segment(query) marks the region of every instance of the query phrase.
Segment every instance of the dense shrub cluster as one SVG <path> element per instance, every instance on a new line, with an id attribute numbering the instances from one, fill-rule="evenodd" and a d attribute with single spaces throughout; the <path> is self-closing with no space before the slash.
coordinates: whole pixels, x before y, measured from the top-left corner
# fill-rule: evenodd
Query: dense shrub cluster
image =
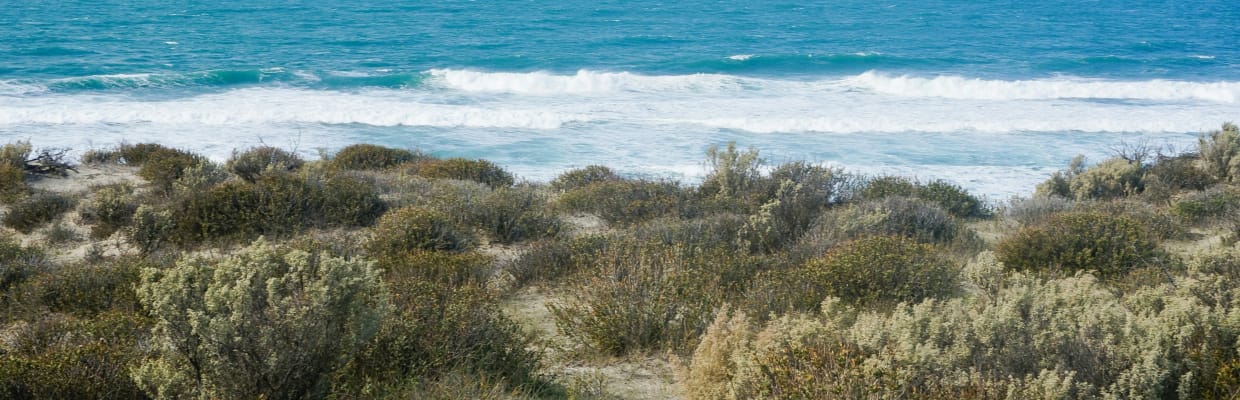
<path id="1" fill-rule="evenodd" d="M 1219 180 L 1227 182 L 1234 181 L 1236 177 L 1240 177 L 1240 129 L 1234 123 L 1225 123 L 1222 128 L 1203 135 L 1199 138 L 1198 154 L 1206 166 L 1206 170 Z"/>
<path id="2" fill-rule="evenodd" d="M 1240 195 L 1235 188 L 1219 186 L 1207 190 L 1187 193 L 1174 201 L 1171 207 L 1171 212 L 1176 216 L 1190 223 L 1198 223 L 1222 217 L 1234 212 L 1240 208 Z"/>
<path id="3" fill-rule="evenodd" d="M 1169 284 L 1153 286 L 1125 296 L 1112 292 L 1087 275 L 1046 281 L 1016 272 L 1007 272 L 993 257 L 982 256 L 964 272 L 976 295 L 902 305 L 889 312 L 858 310 L 835 298 L 826 298 L 818 315 L 787 315 L 760 325 L 743 313 L 720 312 L 698 345 L 690 364 L 680 375 L 690 399 L 789 398 L 1053 398 L 1074 399 L 1107 398 L 1229 398 L 1237 381 L 1236 326 L 1230 323 L 1239 305 L 1235 287 L 1214 276 L 1186 277 Z"/>
<path id="4" fill-rule="evenodd" d="M 354 144 L 346 147 L 337 152 L 331 160 L 331 167 L 342 169 L 365 170 L 376 170 L 389 168 L 404 163 L 420 159 L 422 156 L 408 150 L 396 149 L 367 144 Z"/>
<path id="5" fill-rule="evenodd" d="M 74 199 L 60 194 L 48 192 L 42 192 L 31 196 L 11 205 L 9 210 L 3 217 L 3 225 L 23 233 L 29 233 L 59 217 L 74 206 Z"/>
<path id="6" fill-rule="evenodd" d="M 303 160 L 295 154 L 271 146 L 263 146 L 250 149 L 239 153 L 235 151 L 226 164 L 226 168 L 234 174 L 243 179 L 250 182 L 256 181 L 261 174 L 268 173 L 279 173 L 297 170 L 304 164 Z"/>
<path id="7" fill-rule="evenodd" d="M 880 200 L 863 202 L 852 206 L 832 210 L 821 217 L 802 241 L 802 246 L 810 246 L 814 249 L 821 250 L 842 241 L 865 236 L 878 235 L 895 235 L 911 238 L 922 242 L 949 244 L 955 242 L 969 242 L 973 240 L 971 233 L 956 219 L 936 205 L 923 200 L 901 197 L 887 197 Z"/>
<path id="8" fill-rule="evenodd" d="M 130 225 L 132 218 L 138 207 L 133 188 L 127 184 L 113 184 L 95 188 L 90 199 L 79 208 L 79 215 L 83 223 L 91 225 L 91 237 L 97 239 L 104 239 L 119 230 Z"/>
<path id="9" fill-rule="evenodd" d="M 583 187 L 596 182 L 619 180 L 621 177 L 608 167 L 599 165 L 591 165 L 585 167 L 566 171 L 550 182 L 550 186 L 558 192 L 563 192 Z"/>
<path id="10" fill-rule="evenodd" d="M 461 251 L 470 249 L 475 241 L 471 235 L 452 222 L 447 215 L 435 210 L 422 207 L 411 206 L 392 211 L 382 216 L 374 228 L 373 237 L 364 245 L 371 256 L 377 258 L 396 256 L 416 251 Z"/>
<path id="11" fill-rule="evenodd" d="M 1099 212 L 1072 212 L 1054 216 L 1041 223 L 1026 227 L 998 244 L 997 255 L 1009 267 L 1025 270 L 1061 270 L 1070 273 L 1091 270 L 1103 277 L 1114 277 L 1142 266 L 1158 262 L 1159 252 L 1155 238 L 1143 225 L 1128 216 L 1120 216 Z"/>
<path id="12" fill-rule="evenodd" d="M 24 197 L 28 191 L 28 187 L 25 181 L 24 167 L 32 148 L 29 142 L 20 142 L 10 143 L 0 146 L 0 204 L 14 203 Z"/>
<path id="13" fill-rule="evenodd" d="M 638 180 L 613 180 L 596 182 L 564 193 L 558 199 L 559 206 L 568 211 L 573 212 L 593 213 L 612 223 L 629 224 L 664 216 L 679 217 L 689 213 L 689 196 L 685 189 L 676 183 L 660 181 Z"/>
<path id="14" fill-rule="evenodd" d="M 556 235 L 561 230 L 561 222 L 554 214 L 547 196 L 536 188 L 521 186 L 519 187 L 504 187 L 496 189 L 484 196 L 480 202 L 472 208 L 470 217 L 472 224 L 484 230 L 494 242 L 507 244 L 530 239 L 538 239 Z"/>
<path id="15" fill-rule="evenodd" d="M 492 188 L 500 188 L 512 186 L 514 182 L 513 176 L 502 168 L 489 161 L 480 159 L 472 160 L 461 158 L 450 158 L 448 159 L 425 159 L 411 165 L 412 173 L 419 176 L 434 179 L 446 179 L 469 180 L 485 184 Z"/>
<path id="16" fill-rule="evenodd" d="M 150 250 L 159 248 L 164 243 L 190 245 L 212 240 L 245 240 L 264 235 L 277 236 L 292 234 L 309 227 L 336 226 L 369 226 L 386 210 L 386 206 L 372 186 L 343 177 L 283 174 L 261 176 L 253 183 L 238 180 L 225 182 L 200 192 L 186 192 L 163 207 L 139 207 L 134 216 L 134 226 L 131 237 L 140 247 Z"/>

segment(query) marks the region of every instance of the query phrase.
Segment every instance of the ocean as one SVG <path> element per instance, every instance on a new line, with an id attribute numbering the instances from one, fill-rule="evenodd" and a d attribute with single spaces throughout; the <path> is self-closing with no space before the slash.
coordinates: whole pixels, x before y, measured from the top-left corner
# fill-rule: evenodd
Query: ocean
<path id="1" fill-rule="evenodd" d="M 235 150 L 263 144 L 298 150 L 312 159 L 358 141 L 421 150 L 435 155 L 491 159 L 526 180 L 545 181 L 570 168 L 602 163 L 626 174 L 696 181 L 705 173 L 704 154 L 708 146 L 732 142 L 757 149 L 772 164 L 801 160 L 838 166 L 854 172 L 949 180 L 994 200 L 1031 193 L 1034 186 L 1079 153 L 1099 162 L 1123 146 L 1152 145 L 1170 152 L 1194 150 L 1198 135 L 1240 118 L 1240 2 L 1233 0 L 1049 0 L 1029 2 L 986 0 L 687 1 L 609 0 L 575 2 L 438 0 L 376 2 L 355 0 L 211 1 L 158 0 L 38 1 L 2 0 L 0 10 L 0 142 L 30 139 L 36 146 L 84 149 L 151 141 L 186 148 L 224 161 Z"/>

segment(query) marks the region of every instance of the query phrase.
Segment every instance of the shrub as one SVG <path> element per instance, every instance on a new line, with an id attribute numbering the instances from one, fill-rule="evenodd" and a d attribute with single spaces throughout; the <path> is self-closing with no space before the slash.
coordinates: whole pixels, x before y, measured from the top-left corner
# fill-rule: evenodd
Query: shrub
<path id="1" fill-rule="evenodd" d="M 104 313 L 89 319 L 65 318 L 55 314 L 37 320 L 33 323 L 15 325 L 13 334 L 17 340 L 8 342 L 12 345 L 0 347 L 0 366 L 0 397 L 8 398 L 64 399 L 147 398 L 128 375 L 129 368 L 142 357 L 137 343 L 145 340 L 145 333 L 149 322 L 139 315 L 126 313 Z"/>
<path id="2" fill-rule="evenodd" d="M 159 267 L 156 263 L 133 257 L 123 257 L 101 265 L 91 265 L 79 263 L 64 266 L 52 272 L 32 277 L 16 289 L 29 306 L 45 307 L 47 311 L 72 314 L 87 317 L 106 311 L 137 312 L 140 308 L 133 290 L 137 282 L 140 269 L 146 267 Z"/>
<path id="3" fill-rule="evenodd" d="M 24 198 L 29 193 L 29 188 L 25 180 L 25 174 L 21 168 L 12 166 L 7 164 L 0 164 L 0 204 L 12 204 Z"/>
<path id="4" fill-rule="evenodd" d="M 563 192 L 583 187 L 596 182 L 620 180 L 622 178 L 611 169 L 607 167 L 599 165 L 590 165 L 585 167 L 566 171 L 550 182 L 551 187 L 558 192 Z"/>
<path id="5" fill-rule="evenodd" d="M 511 275 L 518 286 L 534 281 L 552 281 L 579 271 L 585 268 L 597 253 L 602 250 L 607 243 L 607 238 L 595 235 L 590 235 L 567 239 L 559 239 L 545 240 L 532 243 L 529 249 L 503 267 Z"/>
<path id="6" fill-rule="evenodd" d="M 546 385 L 537 374 L 540 367 L 539 353 L 533 349 L 532 339 L 522 331 L 520 325 L 505 317 L 493 297 L 484 290 L 474 285 L 455 287 L 414 279 L 395 279 L 389 281 L 392 305 L 397 309 L 384 320 L 378 335 L 363 348 L 354 362 L 338 374 L 332 391 L 334 395 L 346 398 L 399 397 L 409 382 L 424 382 L 438 379 L 454 372 L 466 373 L 475 381 L 499 380 L 505 386 L 536 393 Z"/>
<path id="7" fill-rule="evenodd" d="M 1143 188 L 1142 177 L 1144 173 L 1142 164 L 1116 157 L 1088 168 L 1071 179 L 1070 186 L 1072 194 L 1077 200 L 1096 199 L 1112 199 L 1140 193 Z"/>
<path id="8" fill-rule="evenodd" d="M 810 246 L 819 253 L 835 243 L 859 237 L 875 235 L 895 235 L 907 237 L 926 243 L 968 243 L 974 239 L 966 228 L 951 216 L 936 205 L 922 200 L 900 197 L 888 197 L 881 200 L 864 202 L 851 207 L 833 210 L 823 215 L 801 241 L 801 246 Z"/>
<path id="9" fill-rule="evenodd" d="M 988 217 L 990 213 L 981 200 L 958 186 L 943 180 L 935 180 L 918 188 L 916 197 L 939 205 L 946 211 L 954 216 L 964 218 L 975 218 Z"/>
<path id="10" fill-rule="evenodd" d="M 1071 161 L 1069 165 L 1066 169 L 1056 172 L 1046 181 L 1036 186 L 1035 197 L 1050 197 L 1055 196 L 1065 198 L 1075 198 L 1071 186 L 1071 181 L 1078 175 L 1084 171 L 1084 165 L 1085 159 L 1083 155 L 1077 155 Z"/>
<path id="11" fill-rule="evenodd" d="M 3 217 L 4 226 L 17 230 L 23 233 L 31 233 L 37 228 L 56 219 L 62 214 L 72 208 L 74 204 L 74 200 L 66 196 L 50 192 L 41 192 L 12 205 L 10 209 Z"/>
<path id="12" fill-rule="evenodd" d="M 897 306 L 892 310 L 860 311 L 835 298 L 827 298 L 816 315 L 784 315 L 759 326 L 743 314 L 721 310 L 699 344 L 686 371 L 679 375 L 689 398 L 745 399 L 750 398 L 1226 398 L 1236 389 L 1237 332 L 1228 315 L 1237 311 L 1235 286 L 1206 276 L 1188 277 L 1123 294 L 1112 291 L 1088 274 L 1047 281 L 1017 272 L 1003 272 L 1004 266 L 985 254 L 965 269 L 973 295 Z"/>
<path id="13" fill-rule="evenodd" d="M 1148 204 L 1135 200 L 1126 199 L 1122 200 L 1095 202 L 1086 202 L 1078 204 L 1076 210 L 1084 212 L 1096 211 L 1111 215 L 1127 217 L 1140 224 L 1151 235 L 1157 240 L 1182 239 L 1186 237 L 1189 232 L 1181 221 L 1166 210 L 1152 207 Z"/>
<path id="14" fill-rule="evenodd" d="M 694 267 L 695 262 L 676 248 L 637 246 L 613 246 L 598 254 L 588 271 L 577 276 L 567 286 L 568 292 L 564 298 L 548 304 L 557 326 L 565 335 L 600 352 L 613 355 L 621 355 L 640 349 L 678 348 L 692 343 L 709 321 L 709 312 L 723 300 L 711 297 L 717 292 L 711 288 L 716 280 Z"/>
<path id="15" fill-rule="evenodd" d="M 239 153 L 234 150 L 232 157 L 226 162 L 226 168 L 244 180 L 254 182 L 262 174 L 272 172 L 287 172 L 296 170 L 304 164 L 303 160 L 295 154 L 271 146 L 263 146 L 249 149 L 244 152 Z"/>
<path id="16" fill-rule="evenodd" d="M 125 156 L 129 163 L 139 165 L 138 175 L 149 182 L 155 191 L 166 194 L 172 193 L 176 182 L 185 174 L 186 170 L 196 167 L 201 164 L 211 162 L 202 157 L 182 150 L 161 147 L 148 150 L 143 150 L 132 156 Z"/>
<path id="17" fill-rule="evenodd" d="M 171 209 L 142 205 L 135 210 L 132 227 L 128 233 L 131 240 L 143 253 L 151 253 L 163 248 L 167 244 L 181 242 L 173 236 L 177 228 L 177 222 Z"/>
<path id="18" fill-rule="evenodd" d="M 389 281 L 402 279 L 427 282 L 454 287 L 485 284 L 493 270 L 493 258 L 477 252 L 463 252 L 459 253 L 427 250 L 414 250 L 399 254 L 388 255 L 378 259 L 377 266 L 383 270 Z"/>
<path id="19" fill-rule="evenodd" d="M 1062 270 L 1070 273 L 1086 270 L 1094 270 L 1102 277 L 1112 277 L 1155 261 L 1159 254 L 1155 238 L 1138 222 L 1129 217 L 1112 215 L 1100 212 L 1072 212 L 1054 216 L 1041 223 L 1024 228 L 999 243 L 997 249 L 998 258 L 1009 267 L 1025 270 Z"/>
<path id="20" fill-rule="evenodd" d="M 500 188 L 512 186 L 514 182 L 513 176 L 502 168 L 489 161 L 480 159 L 472 160 L 461 158 L 450 158 L 448 159 L 431 159 L 423 160 L 413 165 L 415 175 L 433 179 L 446 179 L 469 180 L 485 184 L 492 188 Z"/>
<path id="21" fill-rule="evenodd" d="M 1197 166 L 1198 158 L 1194 155 L 1183 155 L 1174 157 L 1162 157 L 1153 165 L 1148 167 L 1143 178 L 1144 188 L 1143 195 L 1155 201 L 1167 201 L 1180 191 L 1197 191 L 1204 190 L 1214 184 L 1218 180 L 1213 175 Z"/>
<path id="22" fill-rule="evenodd" d="M 293 250 L 278 249 L 261 240 L 238 253 L 220 260 L 187 257 L 168 269 L 144 268 L 137 291 L 140 302 L 153 316 L 154 355 L 133 371 L 134 379 L 153 397 L 285 398 L 324 397 L 331 385 L 331 374 L 347 364 L 368 340 L 376 336 L 388 308 L 378 274 L 366 261 L 351 261 Z"/>
<path id="23" fill-rule="evenodd" d="M 735 199 L 746 203 L 761 204 L 765 201 L 759 197 L 755 199 L 753 195 L 763 193 L 763 183 L 760 170 L 765 161 L 759 157 L 759 152 L 755 149 L 751 148 L 743 152 L 738 150 L 734 142 L 729 142 L 726 148 L 720 149 L 716 144 L 707 149 L 707 164 L 709 171 L 699 188 L 700 192 L 709 197 Z"/>
<path id="24" fill-rule="evenodd" d="M 1228 187 L 1218 186 L 1204 191 L 1189 193 L 1175 200 L 1170 211 L 1176 216 L 1190 223 L 1196 224 L 1206 220 L 1223 216 L 1240 209 L 1240 194 Z"/>
<path id="25" fill-rule="evenodd" d="M 475 241 L 468 234 L 453 224 L 445 214 L 435 210 L 415 206 L 411 206 L 391 211 L 380 218 L 374 229 L 373 237 L 364 246 L 373 258 L 390 257 L 421 250 L 442 251 L 461 251 L 469 249 Z"/>
<path id="26" fill-rule="evenodd" d="M 91 225 L 91 237 L 95 239 L 104 239 L 120 229 L 130 225 L 133 216 L 139 206 L 133 196 L 133 188 L 127 184 L 122 183 L 103 186 L 95 189 L 91 198 L 79 209 L 79 215 L 83 223 Z"/>
<path id="27" fill-rule="evenodd" d="M 1046 196 L 1036 195 L 1029 198 L 1021 198 L 1017 197 L 1010 200 L 1008 206 L 1005 211 L 1005 216 L 1024 225 L 1034 224 L 1056 214 L 1072 210 L 1074 205 L 1072 201 L 1066 198 L 1058 196 Z"/>
<path id="28" fill-rule="evenodd" d="M 370 170 L 385 169 L 400 164 L 416 160 L 422 157 L 413 152 L 406 150 L 389 148 L 370 144 L 356 144 L 345 147 L 336 153 L 330 162 L 331 166 L 341 169 Z"/>
<path id="29" fill-rule="evenodd" d="M 1240 176 L 1240 152 L 1240 129 L 1234 123 L 1225 123 L 1220 130 L 1215 130 L 1201 136 L 1198 141 L 1199 146 L 1198 150 L 1201 160 L 1205 163 L 1207 171 L 1222 181 L 1229 182 Z"/>
<path id="30" fill-rule="evenodd" d="M 623 180 L 596 182 L 584 187 L 568 191 L 559 197 L 558 206 L 573 212 L 594 213 L 611 223 L 630 224 L 658 217 L 682 217 L 688 215 L 687 194 L 678 184 L 671 182 L 639 180 Z"/>
<path id="31" fill-rule="evenodd" d="M 873 236 L 844 243 L 830 250 L 821 258 L 812 260 L 805 265 L 807 278 L 825 290 L 822 297 L 826 295 L 837 297 L 849 302 L 864 304 L 906 302 L 915 302 L 928 298 L 944 297 L 953 294 L 957 286 L 957 272 L 948 260 L 936 254 L 930 246 L 897 236 Z"/>
<path id="32" fill-rule="evenodd" d="M 861 198 L 871 200 L 879 200 L 889 197 L 914 197 L 917 193 L 917 184 L 908 178 L 896 176 L 881 176 L 867 181 L 861 189 L 859 193 Z"/>
<path id="33" fill-rule="evenodd" d="M 743 229 L 738 234 L 738 241 L 752 252 L 773 252 L 796 240 L 809 228 L 811 223 L 826 206 L 828 198 L 823 196 L 813 188 L 790 180 L 783 180 L 773 199 L 761 206 L 757 212 L 749 218 Z"/>
<path id="34" fill-rule="evenodd" d="M 33 149 L 29 141 L 18 141 L 0 146 L 0 165 L 5 165 L 20 169 L 24 168 L 27 162 L 30 158 L 30 154 Z"/>
<path id="35" fill-rule="evenodd" d="M 373 184 L 344 175 L 333 175 L 318 182 L 320 189 L 315 195 L 314 203 L 307 214 L 321 216 L 322 223 L 331 226 L 372 226 L 376 220 L 386 212 L 388 208 Z"/>
<path id="36" fill-rule="evenodd" d="M 495 242 L 508 244 L 528 239 L 534 239 L 555 236 L 561 229 L 561 224 L 550 208 L 547 197 L 534 188 L 528 187 L 519 187 L 515 188 L 499 188 L 486 195 L 479 204 L 471 207 L 471 222 L 486 232 Z"/>

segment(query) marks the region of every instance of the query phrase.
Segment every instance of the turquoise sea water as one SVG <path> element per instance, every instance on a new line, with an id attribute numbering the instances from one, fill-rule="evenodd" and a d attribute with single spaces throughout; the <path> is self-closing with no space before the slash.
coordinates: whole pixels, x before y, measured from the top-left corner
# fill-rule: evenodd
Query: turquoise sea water
<path id="1" fill-rule="evenodd" d="M 417 2 L 309 1 L 8 1 L 0 9 L 0 141 L 31 139 L 39 145 L 82 149 L 149 140 L 189 148 L 223 160 L 232 149 L 265 143 L 313 154 L 359 141 L 422 149 L 439 155 L 489 158 L 530 180 L 546 180 L 571 167 L 601 162 L 627 172 L 691 180 L 703 174 L 702 155 L 707 146 L 731 141 L 754 146 L 773 162 L 805 159 L 863 171 L 946 178 L 996 198 L 1025 193 L 1078 152 L 1099 160 L 1122 143 L 1166 144 L 1189 150 L 1197 134 L 1240 116 L 1240 1 L 1065 1 L 849 0 L 825 2 L 757 1 L 421 1 Z"/>

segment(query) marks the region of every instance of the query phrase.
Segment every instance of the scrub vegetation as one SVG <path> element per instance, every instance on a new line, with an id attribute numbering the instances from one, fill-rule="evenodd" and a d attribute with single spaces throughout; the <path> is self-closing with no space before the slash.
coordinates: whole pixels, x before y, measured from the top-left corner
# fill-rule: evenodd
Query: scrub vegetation
<path id="1" fill-rule="evenodd" d="M 1096 164 L 1079 158 L 1038 186 L 1033 197 L 988 202 L 947 181 L 856 174 L 802 161 L 769 166 L 758 151 L 725 144 L 706 151 L 707 176 L 697 185 L 631 176 L 597 165 L 570 170 L 546 184 L 521 182 L 495 163 L 356 144 L 318 161 L 271 146 L 240 150 L 222 164 L 187 151 L 145 142 L 89 151 L 81 162 L 133 177 L 71 190 L 31 167 L 32 144 L 17 141 L 0 150 L 0 399 L 260 398 L 279 399 L 442 398 L 618 398 L 614 366 L 653 361 L 676 397 L 695 399 L 815 398 L 1054 399 L 1220 399 L 1240 396 L 1240 149 L 1234 124 L 1203 134 L 1196 152 L 1170 155 L 1128 149 Z"/>

